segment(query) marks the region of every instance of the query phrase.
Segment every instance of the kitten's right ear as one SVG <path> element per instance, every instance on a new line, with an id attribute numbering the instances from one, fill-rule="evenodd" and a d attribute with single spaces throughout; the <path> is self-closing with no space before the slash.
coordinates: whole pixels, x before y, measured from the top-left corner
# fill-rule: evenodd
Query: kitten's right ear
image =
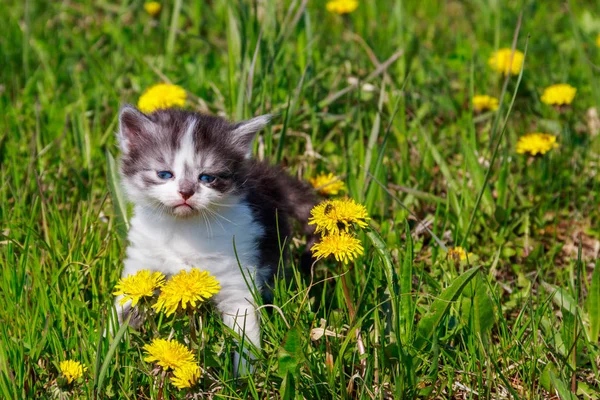
<path id="1" fill-rule="evenodd" d="M 251 144 L 256 134 L 266 126 L 270 122 L 272 117 L 270 114 L 259 116 L 249 120 L 243 121 L 236 124 L 231 132 L 231 144 L 242 149 L 246 154 L 246 158 L 250 158 L 251 154 Z"/>
<path id="2" fill-rule="evenodd" d="M 127 154 L 131 148 L 132 144 L 138 142 L 148 136 L 152 131 L 154 127 L 154 123 L 144 114 L 132 105 L 126 104 L 121 107 L 119 114 L 119 131 L 117 136 L 118 138 L 120 147 L 123 154 Z"/>

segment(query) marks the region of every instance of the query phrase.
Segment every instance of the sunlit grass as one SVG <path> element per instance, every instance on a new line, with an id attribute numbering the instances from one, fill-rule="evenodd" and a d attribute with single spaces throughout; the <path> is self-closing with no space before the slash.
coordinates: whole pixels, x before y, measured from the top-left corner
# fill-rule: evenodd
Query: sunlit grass
<path id="1" fill-rule="evenodd" d="M 599 384 L 600 270 L 597 265 L 600 236 L 599 46 L 600 7 L 591 1 L 560 3 L 518 2 L 361 1 L 355 11 L 340 15 L 326 11 L 325 2 L 281 1 L 242 2 L 216 1 L 164 2 L 158 15 L 148 15 L 142 2 L 13 2 L 0 9 L 0 294 L 0 398 L 49 398 L 64 390 L 82 398 L 182 398 L 186 394 L 154 373 L 142 350 L 157 332 L 187 345 L 192 324 L 199 334 L 190 347 L 203 371 L 194 391 L 221 398 L 523 398 L 597 398 Z M 331 258 L 319 261 L 310 275 L 296 269 L 303 247 L 298 241 L 287 240 L 292 264 L 275 284 L 272 304 L 261 306 L 263 347 L 251 376 L 235 379 L 231 356 L 237 334 L 225 328 L 208 300 L 195 314 L 170 318 L 158 313 L 138 331 L 117 327 L 112 296 L 121 274 L 127 211 L 114 169 L 116 118 L 121 103 L 136 104 L 145 90 L 159 83 L 175 84 L 186 91 L 185 108 L 239 119 L 269 112 L 278 116 L 255 144 L 255 156 L 284 165 L 291 174 L 307 179 L 330 172 L 342 180 L 345 194 L 364 205 L 370 218 L 367 230 L 355 233 L 365 250 L 345 266 Z M 526 52 L 523 70 L 511 63 L 509 77 L 491 68 L 488 61 L 496 50 L 510 48 L 521 11 L 522 21 L 514 48 Z M 551 134 L 561 146 L 535 156 L 516 152 L 519 139 L 531 131 Z M 578 90 L 569 107 L 552 107 L 542 100 L 545 87 L 564 81 Z M 80 361 L 86 373 L 66 387 L 61 380 L 61 361 Z M 474 95 L 485 94 L 499 100 L 498 108 L 475 110 Z M 463 249 L 457 257 L 446 249 Z"/>

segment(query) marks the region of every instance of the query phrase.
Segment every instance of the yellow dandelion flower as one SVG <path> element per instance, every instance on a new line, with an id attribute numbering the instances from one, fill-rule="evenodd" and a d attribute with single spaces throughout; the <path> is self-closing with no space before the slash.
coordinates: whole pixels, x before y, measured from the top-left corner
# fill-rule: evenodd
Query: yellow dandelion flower
<path id="1" fill-rule="evenodd" d="M 498 99 L 487 95 L 475 95 L 472 100 L 473 104 L 474 111 L 483 111 L 488 110 L 495 111 L 499 108 L 499 103 Z"/>
<path id="2" fill-rule="evenodd" d="M 189 271 L 183 270 L 169 280 L 162 289 L 157 302 L 153 307 L 158 311 L 164 311 L 168 317 L 180 308 L 185 310 L 188 306 L 192 308 L 219 292 L 220 288 L 219 282 L 207 272 L 194 268 Z"/>
<path id="3" fill-rule="evenodd" d="M 559 147 L 558 143 L 556 143 L 556 137 L 552 135 L 544 133 L 530 133 L 520 137 L 518 142 L 516 148 L 517 153 L 522 154 L 528 153 L 534 156 L 538 154 L 544 154 L 552 149 Z"/>
<path id="4" fill-rule="evenodd" d="M 184 89 L 176 85 L 163 83 L 152 86 L 143 93 L 138 102 L 138 108 L 145 113 L 150 113 L 159 109 L 164 109 L 172 107 L 181 107 L 185 105 L 186 97 L 186 93 Z"/>
<path id="5" fill-rule="evenodd" d="M 596 43 L 597 47 L 600 47 L 600 33 L 599 33 L 596 39 Z"/>
<path id="6" fill-rule="evenodd" d="M 311 217 L 309 220 L 309 225 L 316 225 L 316 233 L 320 232 L 336 234 L 343 230 L 348 232 L 352 224 L 356 224 L 361 228 L 366 228 L 368 219 L 370 220 L 365 206 L 357 203 L 352 199 L 335 199 L 322 202 L 314 207 L 311 211 Z"/>
<path id="7" fill-rule="evenodd" d="M 334 0 L 327 2 L 326 7 L 327 11 L 338 14 L 345 14 L 353 12 L 357 9 L 359 4 L 357 0 Z"/>
<path id="8" fill-rule="evenodd" d="M 543 93 L 541 97 L 541 101 L 546 104 L 551 105 L 567 105 L 571 104 L 575 96 L 577 89 L 573 87 L 568 84 L 555 84 L 546 88 Z"/>
<path id="9" fill-rule="evenodd" d="M 341 191 L 345 190 L 345 183 L 332 173 L 324 174 L 324 173 L 312 178 L 310 178 L 310 182 L 315 189 L 322 195 L 337 195 Z"/>
<path id="10" fill-rule="evenodd" d="M 468 255 L 469 259 L 473 254 L 474 253 L 468 253 L 462 247 L 458 246 L 457 247 L 449 248 L 448 251 L 448 255 L 447 253 L 448 258 L 458 261 L 465 261 Z"/>
<path id="11" fill-rule="evenodd" d="M 337 261 L 340 261 L 346 264 L 350 261 L 363 254 L 364 250 L 360 240 L 353 235 L 342 231 L 338 233 L 325 236 L 311 248 L 314 256 L 318 259 L 325 258 L 331 255 L 333 255 Z"/>
<path id="12" fill-rule="evenodd" d="M 122 307 L 129 299 L 133 303 L 130 305 L 134 308 L 142 297 L 152 297 L 155 290 L 163 286 L 165 277 L 161 272 L 151 272 L 148 270 L 140 270 L 134 275 L 129 275 L 119 281 L 115 287 L 116 291 L 112 294 L 116 296 L 123 295 L 123 297 L 119 303 Z"/>
<path id="13" fill-rule="evenodd" d="M 185 346 L 175 340 L 168 340 L 158 338 L 160 339 L 155 339 L 149 344 L 144 345 L 143 347 L 147 354 L 143 361 L 150 362 L 154 362 L 166 370 L 180 368 L 187 365 L 196 363 L 194 354 Z"/>
<path id="14" fill-rule="evenodd" d="M 171 381 L 176 387 L 180 389 L 189 388 L 195 385 L 198 381 L 200 377 L 201 373 L 200 367 L 195 364 L 190 363 L 174 369 L 173 374 Z"/>
<path id="15" fill-rule="evenodd" d="M 68 360 L 60 362 L 59 367 L 62 376 L 66 379 L 68 384 L 70 384 L 74 381 L 80 378 L 87 369 L 87 368 L 83 366 L 80 362 L 72 360 Z"/>
<path id="16" fill-rule="evenodd" d="M 150 16 L 155 17 L 160 13 L 162 7 L 160 3 L 156 1 L 150 1 L 152 2 L 148 2 L 144 3 L 144 6 L 143 6 L 145 10 Z"/>
<path id="17" fill-rule="evenodd" d="M 508 48 L 503 48 L 494 53 L 488 60 L 488 65 L 493 69 L 500 73 L 507 75 L 510 73 L 517 76 L 520 72 L 523 64 L 524 58 L 524 54 L 516 49 L 513 57 L 512 55 L 512 64 L 511 61 L 512 49 Z"/>

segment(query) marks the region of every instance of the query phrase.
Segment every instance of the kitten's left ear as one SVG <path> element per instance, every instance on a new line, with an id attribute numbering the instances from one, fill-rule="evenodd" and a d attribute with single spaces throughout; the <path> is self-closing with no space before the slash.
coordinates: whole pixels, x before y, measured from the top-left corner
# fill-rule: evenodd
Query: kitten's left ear
<path id="1" fill-rule="evenodd" d="M 265 127 L 271 120 L 272 116 L 270 114 L 267 114 L 244 121 L 240 122 L 234 125 L 231 134 L 233 144 L 238 147 L 243 149 L 246 154 L 246 158 L 250 158 L 251 154 L 251 145 L 253 140 L 257 133 Z"/>

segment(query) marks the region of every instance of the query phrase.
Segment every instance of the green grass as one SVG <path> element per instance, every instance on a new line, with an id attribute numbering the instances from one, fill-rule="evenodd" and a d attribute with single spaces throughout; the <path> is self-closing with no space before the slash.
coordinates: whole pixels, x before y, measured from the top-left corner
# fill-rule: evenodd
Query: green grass
<path id="1" fill-rule="evenodd" d="M 125 246 L 123 209 L 107 154 L 118 155 L 114 134 L 119 104 L 136 102 L 143 89 L 166 79 L 185 88 L 190 94 L 187 108 L 240 119 L 271 111 L 278 116 L 262 135 L 255 153 L 306 179 L 323 170 L 343 176 L 350 196 L 368 206 L 372 228 L 361 234 L 366 254 L 343 269 L 331 259 L 317 263 L 312 280 L 295 269 L 275 287 L 274 307 L 262 307 L 263 346 L 253 375 L 236 380 L 232 375 L 233 334 L 222 327 L 218 314 L 209 306 L 202 308 L 202 340 L 196 354 L 206 370 L 198 389 L 217 398 L 552 398 L 600 398 L 600 268 L 597 260 L 600 237 L 600 136 L 591 130 L 590 109 L 600 107 L 600 49 L 594 44 L 600 29 L 600 6 L 594 1 L 543 2 L 535 1 L 362 1 L 357 11 L 344 17 L 326 13 L 323 2 L 287 1 L 166 1 L 156 21 L 144 12 L 141 1 L 23 1 L 0 6 L 0 207 L 0 398 L 48 398 L 56 385 L 60 360 L 80 360 L 89 370 L 75 386 L 75 397 L 139 399 L 182 398 L 186 395 L 166 383 L 163 394 L 140 348 L 155 335 L 186 338 L 186 320 L 163 319 L 156 329 L 121 330 L 116 338 L 103 334 L 114 321 L 112 291 L 120 275 Z M 516 48 L 527 51 L 523 76 L 509 79 L 500 113 L 473 114 L 469 101 L 474 93 L 500 96 L 504 80 L 486 66 L 488 57 L 497 48 L 510 46 L 522 12 Z M 534 130 L 556 134 L 561 147 L 535 160 L 515 153 L 518 136 Z M 572 108 L 561 114 L 538 100 L 544 86 L 565 81 L 579 89 Z M 449 247 L 463 245 L 471 254 L 468 262 L 454 263 L 418 221 L 423 221 Z M 294 261 L 302 249 L 295 242 L 288 244 Z M 343 279 L 353 300 L 350 309 L 344 300 Z M 326 327 L 331 335 L 315 338 L 319 327 Z M 385 70 L 377 67 L 393 56 L 398 57 Z M 357 329 L 364 343 L 364 355 L 357 346 Z M 340 94 L 352 81 L 359 85 Z"/>

